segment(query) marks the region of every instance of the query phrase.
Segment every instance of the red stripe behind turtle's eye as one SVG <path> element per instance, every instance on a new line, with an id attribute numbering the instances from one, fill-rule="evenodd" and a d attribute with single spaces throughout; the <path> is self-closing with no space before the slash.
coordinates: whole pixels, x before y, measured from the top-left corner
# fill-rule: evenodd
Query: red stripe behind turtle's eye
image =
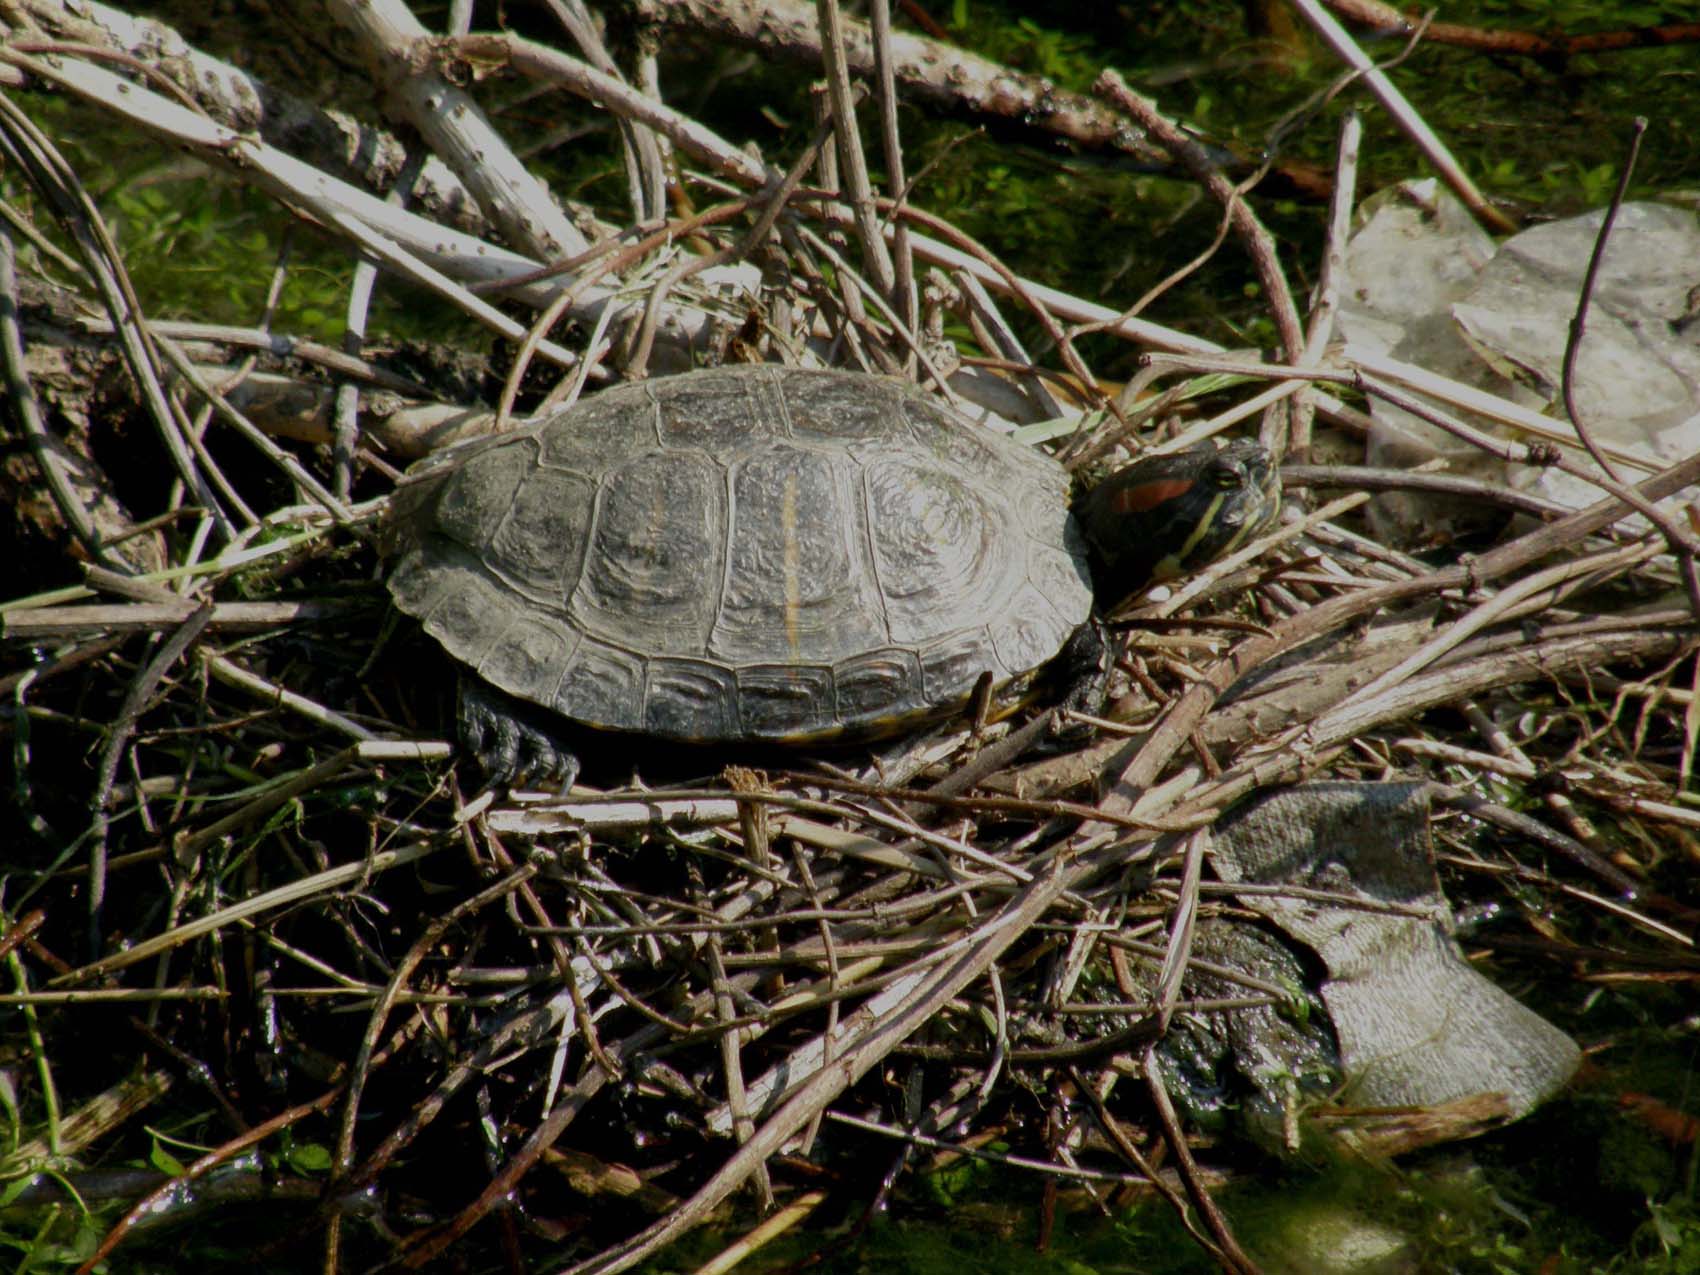
<path id="1" fill-rule="evenodd" d="M 1111 500 L 1111 507 L 1115 512 L 1130 514 L 1147 512 L 1167 502 L 1181 497 L 1194 485 L 1195 479 L 1191 478 L 1154 480 L 1127 486 L 1116 491 Z"/>

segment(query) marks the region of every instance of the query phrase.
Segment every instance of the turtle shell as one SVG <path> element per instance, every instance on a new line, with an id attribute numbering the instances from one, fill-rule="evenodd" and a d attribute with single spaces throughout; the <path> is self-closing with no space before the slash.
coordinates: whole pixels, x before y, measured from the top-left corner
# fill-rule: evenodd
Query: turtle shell
<path id="1" fill-rule="evenodd" d="M 1089 616 L 1092 600 L 1085 547 L 1068 510 L 1068 475 L 1048 457 L 953 415 L 903 382 L 861 374 L 738 365 L 623 385 L 510 433 L 442 452 L 412 469 L 392 504 L 392 598 L 465 666 L 502 691 L 583 724 L 691 741 L 806 741 L 894 732 L 960 704 L 985 673 L 1000 685 L 1045 663 Z"/>

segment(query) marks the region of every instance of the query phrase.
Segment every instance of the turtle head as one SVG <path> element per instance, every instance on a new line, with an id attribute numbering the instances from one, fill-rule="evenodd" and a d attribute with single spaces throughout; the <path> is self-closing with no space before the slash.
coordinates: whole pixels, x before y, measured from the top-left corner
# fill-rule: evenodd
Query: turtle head
<path id="1" fill-rule="evenodd" d="M 1112 608 L 1146 585 L 1187 574 L 1236 549 L 1267 527 L 1279 511 L 1281 496 L 1279 473 L 1266 450 L 1254 441 L 1238 439 L 1219 448 L 1208 442 L 1182 453 L 1143 458 L 1104 479 L 1075 502 L 1074 513 L 1089 545 L 1095 588 L 1101 609 Z"/>

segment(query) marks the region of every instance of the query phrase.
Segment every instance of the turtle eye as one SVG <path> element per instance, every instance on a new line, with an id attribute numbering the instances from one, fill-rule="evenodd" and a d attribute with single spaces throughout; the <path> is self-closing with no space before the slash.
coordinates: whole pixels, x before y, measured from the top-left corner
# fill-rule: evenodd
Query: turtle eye
<path id="1" fill-rule="evenodd" d="M 1245 484 L 1245 476 L 1238 468 L 1227 466 L 1215 467 L 1211 472 L 1211 480 L 1214 486 L 1220 489 L 1228 490 L 1240 487 Z"/>

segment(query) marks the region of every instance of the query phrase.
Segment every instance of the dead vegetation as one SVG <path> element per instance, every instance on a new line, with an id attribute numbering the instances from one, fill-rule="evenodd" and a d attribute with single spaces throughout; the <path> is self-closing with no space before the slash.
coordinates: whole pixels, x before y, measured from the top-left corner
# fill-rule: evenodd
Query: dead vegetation
<path id="1" fill-rule="evenodd" d="M 821 64 L 820 126 L 803 160 L 782 172 L 663 102 L 645 43 L 622 71 L 580 4 L 558 4 L 559 37 L 426 33 L 398 2 L 327 5 L 420 146 L 290 97 L 261 64 L 238 71 L 117 10 L 24 0 L 6 13 L 0 145 L 39 203 L 0 226 L 0 335 L 17 449 L 6 487 L 71 585 L 4 605 L 16 828 L 5 896 L 7 1062 L 25 1113 L 10 1178 L 89 1162 L 169 1103 L 185 1140 L 213 1149 L 132 1185 L 104 1255 L 191 1180 L 210 1193 L 272 1154 L 266 1198 L 300 1201 L 295 1241 L 321 1250 L 323 1267 L 426 1264 L 481 1224 L 584 1272 L 623 1270 L 750 1191 L 771 1212 L 756 1241 L 826 1205 L 871 1215 L 904 1168 L 975 1154 L 1051 1176 L 1066 1202 L 1101 1207 L 1141 1191 L 1170 1199 L 1226 1270 L 1254 1270 L 1208 1196 L 1226 1166 L 1199 1162 L 1153 1058 L 1174 1016 L 1211 1013 L 1187 972 L 1199 919 L 1245 908 L 1206 868 L 1206 829 L 1250 794 L 1320 776 L 1425 781 L 1448 862 L 1483 882 L 1514 881 L 1545 953 L 1602 974 L 1650 965 L 1691 978 L 1693 910 L 1648 886 L 1674 860 L 1694 864 L 1698 584 L 1692 509 L 1654 508 L 1700 480 L 1700 457 L 1599 467 L 1567 421 L 1333 342 L 1339 258 L 1354 194 L 1355 132 L 1342 137 L 1332 237 L 1315 294 L 1301 310 L 1245 186 L 1109 71 L 1092 99 L 1064 98 L 928 39 L 850 24 L 835 7 L 635 6 L 636 20 L 755 43 Z M 1068 417 L 1061 454 L 1085 464 L 1123 447 L 1180 447 L 1248 422 L 1302 460 L 1318 430 L 1360 437 L 1367 402 L 1396 404 L 1517 464 L 1564 466 L 1599 489 L 1576 511 L 1474 477 L 1295 467 L 1288 488 L 1312 496 L 1273 534 L 1132 614 L 1113 720 L 1068 726 L 1047 710 L 979 733 L 955 722 L 871 757 L 675 757 L 614 740 L 568 797 L 472 791 L 448 744 L 452 671 L 428 642 L 387 625 L 372 543 L 388 485 L 411 458 L 626 377 L 744 358 L 852 367 L 912 377 L 968 410 L 1020 425 Z M 1017 276 L 940 215 L 910 203 L 895 112 L 899 90 L 1101 131 L 1108 145 L 1175 154 L 1217 201 L 1224 237 L 1256 260 L 1283 349 L 1260 360 Z M 348 327 L 358 333 L 373 277 L 407 279 L 499 334 L 514 353 L 492 408 L 477 408 L 352 340 L 340 351 L 272 331 L 150 321 L 76 173 L 15 99 L 46 88 L 264 191 L 361 256 Z M 619 127 L 631 212 L 618 226 L 552 200 L 478 106 L 477 82 L 498 75 L 595 102 Z M 1354 512 L 1384 487 L 1437 488 L 1525 520 L 1483 553 L 1412 556 L 1366 537 Z M 170 467 L 170 502 L 133 510 L 90 436 L 126 396 L 125 463 Z M 1551 897 L 1628 918 L 1641 949 L 1582 952 L 1530 906 Z M 1079 348 L 1090 331 L 1154 351 L 1139 382 L 1107 394 Z M 1406 1147 L 1492 1122 L 1492 1107 L 1412 1116 L 1382 1145 Z M 1183 411 L 1193 379 L 1226 372 L 1246 387 Z M 1429 152 L 1469 205 L 1499 218 L 1440 149 Z M 1234 1003 L 1278 1007 L 1295 993 L 1250 979 Z M 1423 136 L 1417 116 L 1373 69 L 1374 93 Z M 972 356 L 942 338 L 948 321 L 973 331 Z M 862 136 L 880 138 L 875 187 Z"/>

